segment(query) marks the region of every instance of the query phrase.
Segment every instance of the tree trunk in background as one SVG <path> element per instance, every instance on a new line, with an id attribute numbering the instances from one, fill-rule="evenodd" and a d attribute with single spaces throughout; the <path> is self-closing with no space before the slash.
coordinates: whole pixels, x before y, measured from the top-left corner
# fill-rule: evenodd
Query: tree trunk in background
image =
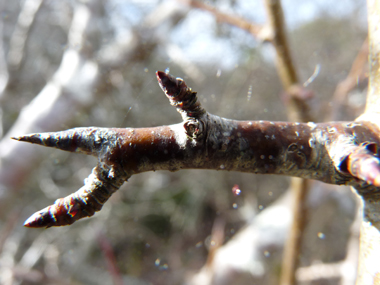
<path id="1" fill-rule="evenodd" d="M 367 120 L 379 127 L 380 127 L 380 39 L 380 2 L 377 0 L 367 0 L 368 10 L 369 38 L 369 64 L 370 68 L 369 83 L 367 98 L 367 103 L 365 113 L 358 119 Z M 380 284 L 380 237 L 379 226 L 366 220 L 365 216 L 361 224 L 360 244 L 360 248 L 359 265 L 357 281 L 357 285 Z M 363 210 L 366 215 L 380 215 L 380 207 L 369 207 L 374 204 L 380 205 L 379 201 L 375 197 L 376 201 L 368 200 L 364 200 Z"/>

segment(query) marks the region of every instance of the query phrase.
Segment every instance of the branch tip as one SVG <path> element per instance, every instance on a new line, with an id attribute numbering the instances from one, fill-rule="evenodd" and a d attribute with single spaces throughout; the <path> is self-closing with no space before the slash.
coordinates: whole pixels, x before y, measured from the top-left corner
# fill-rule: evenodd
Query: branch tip
<path id="1" fill-rule="evenodd" d="M 11 137 L 11 139 L 18 141 L 26 142 L 34 144 L 38 144 L 43 145 L 40 134 L 36 133 L 34 134 L 25 135 L 16 137 Z"/>
<path id="2" fill-rule="evenodd" d="M 156 74 L 159 85 L 168 98 L 171 105 L 177 108 L 177 110 L 182 116 L 185 122 L 189 118 L 198 118 L 207 112 L 201 107 L 196 95 L 198 93 L 191 90 L 187 85 L 183 79 L 176 77 L 162 71 L 157 71 Z"/>
<path id="3" fill-rule="evenodd" d="M 380 160 L 377 154 L 377 144 L 373 143 L 365 142 L 355 148 L 348 156 L 345 160 L 347 171 L 353 176 L 377 187 L 380 187 Z"/>
<path id="4" fill-rule="evenodd" d="M 179 93 L 181 91 L 180 86 L 183 82 L 184 81 L 180 78 L 176 78 L 173 76 L 169 74 L 162 71 L 157 71 L 156 73 L 158 82 L 161 88 L 167 96 L 174 97 L 176 97 Z"/>
<path id="5" fill-rule="evenodd" d="M 51 206 L 48 207 L 35 213 L 31 216 L 24 222 L 24 226 L 30 228 L 46 228 L 50 227 L 49 224 L 48 222 L 47 224 L 47 219 L 48 217 L 43 213 L 47 213 L 45 210 Z"/>

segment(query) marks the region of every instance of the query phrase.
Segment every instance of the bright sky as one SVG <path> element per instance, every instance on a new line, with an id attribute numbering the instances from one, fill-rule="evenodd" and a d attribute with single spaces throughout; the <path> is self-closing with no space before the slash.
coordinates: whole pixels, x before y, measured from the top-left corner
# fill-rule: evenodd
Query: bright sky
<path id="1" fill-rule="evenodd" d="M 219 64 L 221 68 L 233 68 L 239 61 L 240 56 L 238 47 L 234 46 L 235 41 L 230 38 L 223 38 L 215 36 L 216 27 L 217 23 L 211 14 L 197 9 L 193 9 L 188 14 L 186 18 L 167 36 L 173 44 L 177 45 L 188 58 L 189 61 L 197 63 L 203 62 L 208 62 L 211 64 Z M 310 21 L 322 14 L 334 17 L 343 17 L 351 14 L 353 10 L 359 7 L 365 7 L 365 0 L 341 0 L 337 1 L 321 0 L 282 0 L 286 21 L 289 29 L 293 28 L 302 23 Z M 138 25 L 141 20 L 159 4 L 165 2 L 175 6 L 176 0 L 157 1 L 159 0 L 134 0 L 130 1 L 118 0 L 112 0 L 110 5 L 114 8 L 118 15 L 115 18 L 115 24 L 119 27 L 129 27 L 128 23 L 134 25 Z M 245 18 L 257 23 L 264 23 L 266 18 L 263 0 L 236 0 L 235 12 Z M 237 29 L 230 35 L 247 46 L 255 46 L 257 43 L 249 34 Z M 220 1 L 221 5 L 220 8 L 223 12 L 232 13 L 231 9 L 228 5 L 229 1 Z M 366 20 L 365 9 L 360 9 L 359 17 L 363 19 L 363 24 L 366 24 Z"/>

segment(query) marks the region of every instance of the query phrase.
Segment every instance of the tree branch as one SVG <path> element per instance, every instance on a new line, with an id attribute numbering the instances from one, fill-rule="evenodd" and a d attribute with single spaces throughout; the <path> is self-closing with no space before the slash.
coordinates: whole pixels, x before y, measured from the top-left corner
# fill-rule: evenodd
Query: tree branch
<path id="1" fill-rule="evenodd" d="M 377 188 L 377 191 L 365 193 L 362 197 L 364 217 L 361 227 L 360 242 L 360 250 L 358 276 L 356 284 L 360 285 L 369 284 L 380 284 L 380 278 L 379 260 L 380 252 L 380 213 L 379 209 L 380 203 L 380 196 Z M 360 116 L 357 120 L 364 120 L 369 122 L 378 127 L 380 126 L 380 114 L 379 110 L 380 104 L 380 32 L 379 28 L 380 22 L 380 5 L 379 1 L 373 0 L 367 0 L 369 31 L 369 68 L 370 70 L 366 109 L 364 114 Z M 371 169 L 370 161 L 362 159 L 356 167 L 359 169 L 367 167 Z M 361 190 L 355 189 L 361 194 Z"/>
<path id="2" fill-rule="evenodd" d="M 159 84 L 171 102 L 182 115 L 184 122 L 174 125 L 146 128 L 109 129 L 105 128 L 80 128 L 54 133 L 35 134 L 18 137 L 14 139 L 98 157 L 99 162 L 80 190 L 33 215 L 24 225 L 31 227 L 44 227 L 68 225 L 84 217 L 91 216 L 102 207 L 103 203 L 132 175 L 148 171 L 163 170 L 176 171 L 182 169 L 207 169 L 269 174 L 278 174 L 319 180 L 328 183 L 340 185 L 352 185 L 363 195 L 372 194 L 376 188 L 373 184 L 377 179 L 367 181 L 361 180 L 348 171 L 347 164 L 348 156 L 363 146 L 359 144 L 369 141 L 373 144 L 379 144 L 379 138 L 372 125 L 368 123 L 338 122 L 325 124 L 259 121 L 239 121 L 226 119 L 210 114 L 203 109 L 197 99 L 196 93 L 191 90 L 182 79 L 173 77 L 163 72 L 156 72 Z"/>
<path id="3" fill-rule="evenodd" d="M 346 98 L 349 92 L 357 86 L 359 82 L 363 81 L 366 76 L 367 69 L 368 63 L 368 38 L 366 38 L 361 47 L 356 57 L 346 78 L 338 84 L 334 93 L 333 98 L 332 109 L 329 115 L 330 120 L 337 120 L 337 116 L 341 113 L 341 109 L 342 105 Z"/>
<path id="4" fill-rule="evenodd" d="M 193 0 L 184 0 L 182 1 L 193 7 L 207 11 L 214 15 L 217 21 L 226 23 L 235 26 L 244 30 L 248 32 L 256 38 L 263 40 L 272 40 L 268 33 L 266 33 L 264 27 L 260 25 L 252 23 L 246 20 L 241 17 L 236 16 L 220 12 L 215 8 L 199 1 Z"/>
<path id="5" fill-rule="evenodd" d="M 369 91 L 367 97 L 367 103 L 365 113 L 375 113 L 379 114 L 380 98 L 379 93 L 380 95 L 380 44 L 379 46 L 380 38 L 380 31 L 378 28 L 380 24 L 380 3 L 375 0 L 367 0 L 368 10 L 369 34 L 369 47 L 370 51 L 369 58 L 369 66 L 370 70 L 369 81 Z"/>
<path id="6" fill-rule="evenodd" d="M 13 72 L 20 68 L 24 58 L 26 48 L 26 44 L 29 37 L 31 28 L 36 18 L 36 15 L 40 9 L 43 3 L 43 0 L 32 1 L 28 0 L 23 5 L 20 13 L 18 19 L 17 24 L 13 33 L 11 37 L 9 45 L 8 62 L 10 68 Z"/>
<path id="7" fill-rule="evenodd" d="M 274 34 L 273 37 L 272 42 L 276 50 L 277 58 L 277 66 L 281 80 L 284 86 L 290 86 L 298 82 L 298 78 L 291 56 L 288 43 L 287 42 L 285 27 L 284 22 L 284 18 L 280 0 L 271 1 L 273 0 L 266 0 L 265 3 L 266 6 L 269 24 Z"/>

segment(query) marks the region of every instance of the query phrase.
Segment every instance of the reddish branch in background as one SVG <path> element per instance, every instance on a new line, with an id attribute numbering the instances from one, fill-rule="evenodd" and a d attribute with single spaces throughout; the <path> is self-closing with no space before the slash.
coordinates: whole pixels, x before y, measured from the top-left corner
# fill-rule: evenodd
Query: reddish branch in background
<path id="1" fill-rule="evenodd" d="M 172 104 L 182 116 L 184 122 L 174 125 L 146 128 L 79 128 L 53 133 L 32 134 L 18 137 L 14 139 L 98 157 L 99 161 L 81 189 L 67 197 L 59 199 L 52 205 L 32 215 L 24 224 L 28 227 L 45 227 L 69 225 L 81 218 L 92 216 L 131 175 L 154 170 L 207 169 L 235 171 L 268 174 L 277 174 L 314 179 L 333 184 L 354 186 L 363 197 L 377 193 L 380 179 L 380 163 L 377 153 L 379 138 L 377 128 L 368 122 L 295 123 L 291 122 L 247 121 L 230 120 L 213 115 L 204 110 L 197 99 L 196 93 L 191 90 L 182 79 L 157 71 L 157 78 L 160 86 Z M 377 217 L 370 216 L 368 220 L 373 219 L 377 221 Z"/>

